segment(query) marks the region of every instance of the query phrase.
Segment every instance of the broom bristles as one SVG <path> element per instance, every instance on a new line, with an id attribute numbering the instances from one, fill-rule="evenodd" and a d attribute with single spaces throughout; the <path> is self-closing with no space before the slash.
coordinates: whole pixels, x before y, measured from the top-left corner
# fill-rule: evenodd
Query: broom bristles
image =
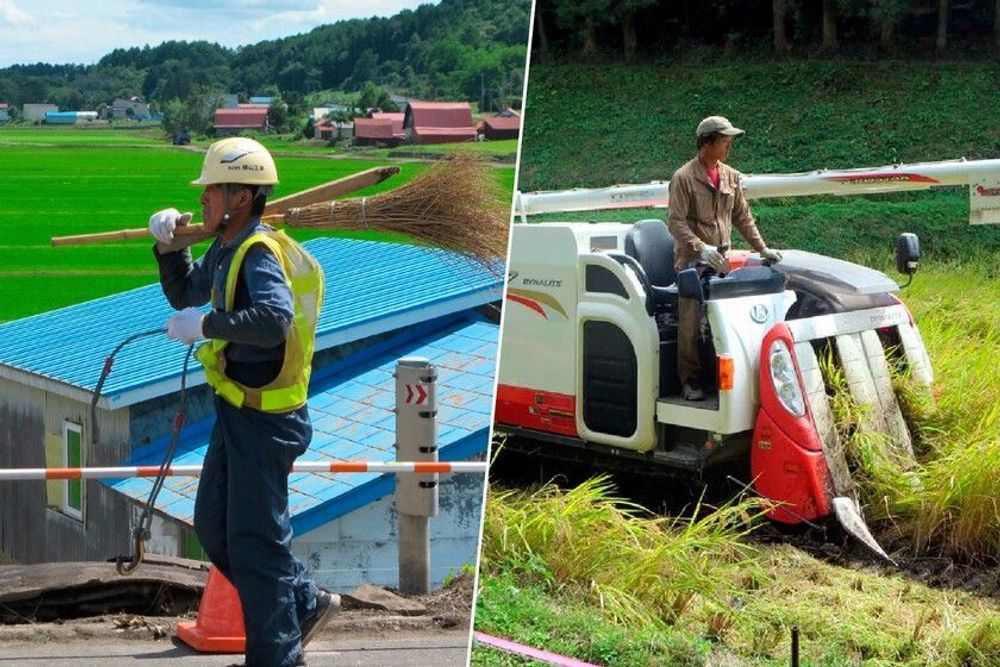
<path id="1" fill-rule="evenodd" d="M 396 189 L 377 196 L 318 204 L 291 209 L 284 215 L 283 222 L 289 227 L 320 229 L 361 230 L 401 233 L 433 246 L 458 253 L 494 273 L 501 271 L 507 248 L 509 212 L 503 202 L 499 186 L 489 167 L 480 159 L 467 155 L 459 155 L 436 164 L 423 175 Z"/>

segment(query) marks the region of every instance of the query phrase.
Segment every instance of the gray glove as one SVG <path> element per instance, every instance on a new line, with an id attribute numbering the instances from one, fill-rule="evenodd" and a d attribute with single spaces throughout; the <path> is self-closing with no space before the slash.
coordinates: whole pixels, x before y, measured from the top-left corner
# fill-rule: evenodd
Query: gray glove
<path id="1" fill-rule="evenodd" d="M 772 263 L 776 263 L 781 262 L 782 256 L 780 252 L 776 250 L 765 247 L 759 252 L 762 260 L 768 261 Z"/>
<path id="2" fill-rule="evenodd" d="M 704 243 L 699 253 L 701 260 L 709 265 L 715 270 L 720 272 L 726 269 L 727 265 L 727 261 L 723 255 L 718 251 L 717 247 Z"/>

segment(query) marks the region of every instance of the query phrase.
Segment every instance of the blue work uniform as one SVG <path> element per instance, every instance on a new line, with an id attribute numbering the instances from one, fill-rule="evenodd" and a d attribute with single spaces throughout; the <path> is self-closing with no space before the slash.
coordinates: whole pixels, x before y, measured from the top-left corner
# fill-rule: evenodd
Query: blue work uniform
<path id="1" fill-rule="evenodd" d="M 316 612 L 316 588 L 302 564 L 290 551 L 292 533 L 288 508 L 288 475 L 294 460 L 307 449 L 313 434 L 306 406 L 281 414 L 265 413 L 248 407 L 238 408 L 215 394 L 216 418 L 199 483 L 194 516 L 195 531 L 210 561 L 231 581 L 239 593 L 245 619 L 247 667 L 283 667 L 295 664 L 302 654 L 300 622 Z M 235 251 L 250 234 L 271 229 L 255 218 L 228 244 L 217 238 L 203 257 L 193 263 L 189 249 L 161 255 L 154 247 L 164 293 L 175 310 L 211 302 L 214 310 L 203 319 L 204 336 L 231 342 L 225 348 L 227 376 L 245 385 L 258 388 L 273 380 L 281 370 L 286 335 L 293 317 L 293 299 L 277 258 L 263 245 L 255 245 L 245 255 L 236 289 L 234 310 L 225 311 L 225 285 Z"/>

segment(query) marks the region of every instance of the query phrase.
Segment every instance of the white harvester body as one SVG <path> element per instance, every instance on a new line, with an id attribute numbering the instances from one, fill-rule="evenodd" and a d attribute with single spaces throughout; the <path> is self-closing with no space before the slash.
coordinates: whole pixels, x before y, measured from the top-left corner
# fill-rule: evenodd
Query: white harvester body
<path id="1" fill-rule="evenodd" d="M 570 450 L 626 460 L 636 471 L 661 466 L 701 474 L 716 464 L 750 459 L 746 478 L 760 494 L 783 504 L 769 515 L 779 522 L 796 523 L 836 516 L 851 533 L 885 556 L 868 531 L 833 416 L 818 353 L 829 354 L 841 368 L 854 401 L 866 407 L 862 428 L 885 434 L 888 449 L 906 465 L 914 459 L 910 436 L 892 386 L 892 367 L 904 368 L 916 382 L 928 386 L 933 380 L 930 362 L 915 321 L 895 293 L 899 285 L 882 273 L 847 261 L 789 249 L 776 267 L 764 267 L 756 254 L 731 250 L 729 275 L 702 280 L 698 296 L 709 334 L 702 342 L 702 364 L 709 369 L 709 396 L 703 401 L 684 401 L 676 373 L 678 298 L 693 298 L 689 288 L 681 294 L 672 265 L 672 241 L 661 219 L 633 224 L 561 222 L 513 225 L 495 420 L 499 429 L 531 438 L 535 450 L 558 457 Z M 974 215 L 977 222 L 1000 221 L 999 160 L 911 165 L 797 175 L 745 177 L 744 186 L 762 196 L 907 190 L 938 185 L 966 185 L 980 192 Z M 666 184 L 517 195 L 520 214 L 666 204 Z"/>

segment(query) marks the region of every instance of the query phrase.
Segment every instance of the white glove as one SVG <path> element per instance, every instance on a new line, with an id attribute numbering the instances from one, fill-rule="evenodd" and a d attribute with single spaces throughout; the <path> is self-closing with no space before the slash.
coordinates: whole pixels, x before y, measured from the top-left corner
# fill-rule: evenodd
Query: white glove
<path id="1" fill-rule="evenodd" d="M 150 217 L 148 227 L 151 234 L 161 243 L 165 245 L 170 243 L 173 239 L 176 226 L 181 225 L 187 225 L 192 218 L 192 214 L 189 212 L 182 214 L 176 209 L 170 208 L 159 211 Z"/>
<path id="2" fill-rule="evenodd" d="M 189 306 L 167 320 L 167 337 L 178 341 L 186 345 L 205 339 L 202 329 L 203 314 L 197 309 Z"/>
<path id="3" fill-rule="evenodd" d="M 699 253 L 701 260 L 717 271 L 722 272 L 727 266 L 727 261 L 723 255 L 718 251 L 717 247 L 704 243 Z"/>
<path id="4" fill-rule="evenodd" d="M 780 252 L 776 250 L 765 247 L 759 252 L 762 260 L 768 261 L 772 263 L 776 263 L 781 262 L 782 256 Z"/>

